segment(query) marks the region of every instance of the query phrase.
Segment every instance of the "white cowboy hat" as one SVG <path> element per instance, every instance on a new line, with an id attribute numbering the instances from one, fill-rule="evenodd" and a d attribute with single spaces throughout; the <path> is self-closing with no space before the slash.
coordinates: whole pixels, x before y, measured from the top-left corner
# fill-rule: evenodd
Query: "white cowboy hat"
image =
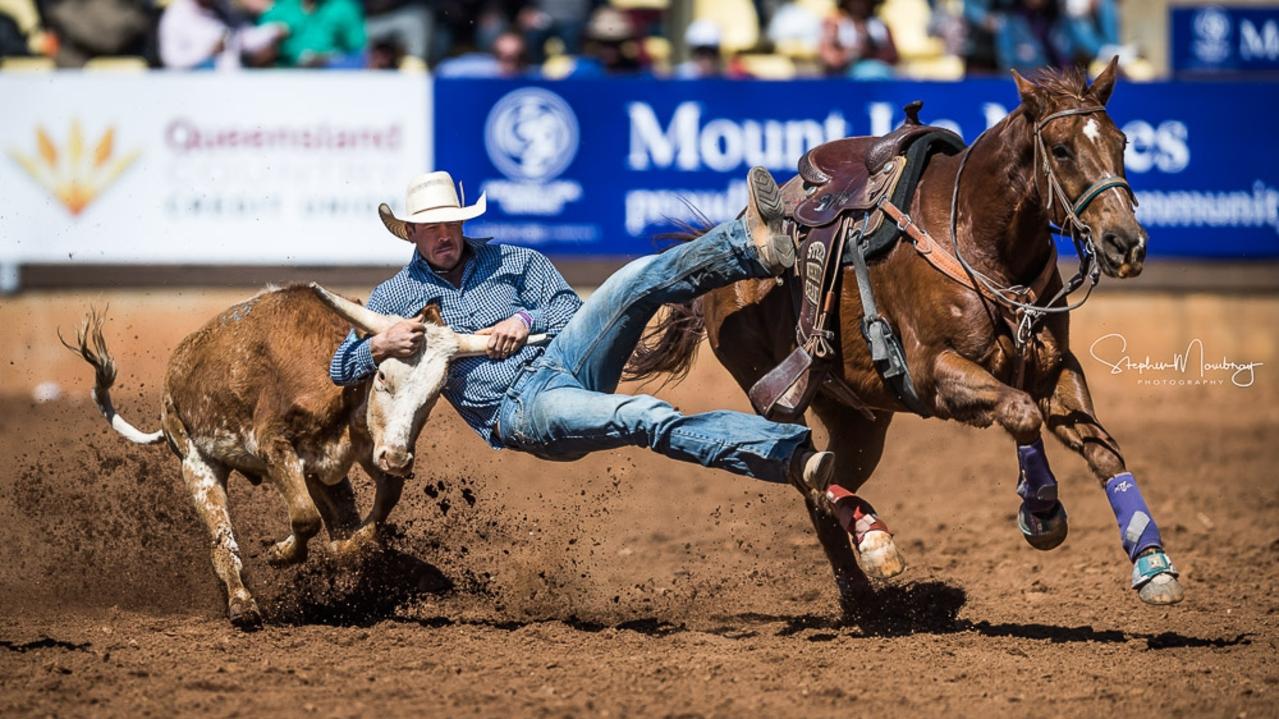
<path id="1" fill-rule="evenodd" d="M 466 221 L 477 217 L 486 211 L 486 197 L 483 193 L 474 205 L 463 206 L 459 200 L 459 194 L 449 173 L 443 170 L 420 175 L 412 180 L 407 187 L 405 208 L 407 215 L 404 219 L 396 217 L 386 203 L 379 204 L 378 210 L 380 218 L 391 233 L 403 240 L 410 240 L 408 224 L 423 224 Z"/>

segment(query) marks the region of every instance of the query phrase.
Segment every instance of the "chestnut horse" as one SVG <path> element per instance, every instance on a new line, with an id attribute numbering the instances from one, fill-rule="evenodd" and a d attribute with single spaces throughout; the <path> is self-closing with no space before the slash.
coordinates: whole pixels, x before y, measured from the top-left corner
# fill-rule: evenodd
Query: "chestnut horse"
<path id="1" fill-rule="evenodd" d="M 1115 85 L 1114 61 L 1090 85 L 1080 73 L 1042 73 L 1032 82 L 1013 72 L 1021 105 L 957 155 L 933 155 L 906 212 L 921 236 L 963 274 L 944 273 L 910 235 L 870 266 L 871 283 L 880 311 L 901 338 L 914 388 L 927 414 L 980 427 L 998 424 L 1016 440 L 1021 471 L 1019 525 L 1028 542 L 1040 549 L 1052 549 L 1066 537 L 1066 520 L 1040 437 L 1043 426 L 1085 461 L 1110 499 L 1133 570 L 1133 586 L 1147 604 L 1173 604 L 1184 596 L 1153 520 L 1114 438 L 1098 422 L 1080 361 L 1069 347 L 1069 306 L 1062 288 L 1075 289 L 1084 274 L 1065 284 L 1057 270 L 1052 225 L 1071 232 L 1082 252 L 1083 265 L 1117 278 L 1137 277 L 1143 266 L 1147 235 L 1135 217 L 1135 201 L 1124 178 L 1125 138 L 1104 109 Z M 887 577 L 905 568 L 887 532 L 872 532 L 878 545 L 867 548 L 846 515 L 838 520 L 836 500 L 858 490 L 877 468 L 893 413 L 910 410 L 877 372 L 861 330 L 862 308 L 853 267 L 842 267 L 834 374 L 843 380 L 844 392 L 824 386 L 813 399 L 808 416 L 825 427 L 837 458 L 836 493 L 801 487 L 812 523 L 834 571 L 844 611 L 849 615 L 874 595 L 866 575 Z M 701 337 L 706 335 L 717 358 L 746 390 L 795 349 L 797 306 L 786 280 L 746 280 L 706 294 L 693 306 L 674 308 L 651 330 L 631 361 L 630 378 L 686 373 Z M 792 178 L 782 192 L 796 192 L 802 179 Z M 1039 278 L 1038 299 L 1025 293 Z"/>

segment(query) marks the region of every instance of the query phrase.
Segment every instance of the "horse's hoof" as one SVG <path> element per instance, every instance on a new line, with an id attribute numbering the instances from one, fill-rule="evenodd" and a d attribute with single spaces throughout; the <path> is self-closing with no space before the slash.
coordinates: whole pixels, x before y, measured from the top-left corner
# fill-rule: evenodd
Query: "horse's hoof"
<path id="1" fill-rule="evenodd" d="M 260 627 L 262 623 L 262 617 L 259 609 L 252 597 L 248 596 L 240 598 L 232 598 L 228 604 L 228 618 L 232 625 L 243 630 L 251 630 Z"/>
<path id="2" fill-rule="evenodd" d="M 1139 588 L 1139 596 L 1142 601 L 1151 605 L 1170 605 L 1180 603 L 1184 598 L 1184 591 L 1177 579 L 1169 574 L 1159 574 Z"/>
<path id="3" fill-rule="evenodd" d="M 1068 533 L 1068 517 L 1061 502 L 1056 502 L 1048 513 L 1035 513 L 1030 511 L 1025 503 L 1020 506 L 1017 519 L 1018 526 L 1027 542 L 1037 550 L 1045 551 L 1054 549 L 1063 543 Z"/>
<path id="4" fill-rule="evenodd" d="M 876 530 L 865 533 L 861 543 L 857 545 L 859 563 L 863 571 L 867 576 L 880 579 L 892 578 L 904 572 L 907 566 L 890 533 L 885 531 Z"/>

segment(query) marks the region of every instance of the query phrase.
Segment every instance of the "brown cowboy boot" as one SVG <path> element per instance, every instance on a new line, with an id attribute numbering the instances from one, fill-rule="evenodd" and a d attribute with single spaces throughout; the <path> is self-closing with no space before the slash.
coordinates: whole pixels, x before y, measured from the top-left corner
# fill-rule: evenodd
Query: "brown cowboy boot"
<path id="1" fill-rule="evenodd" d="M 795 264 L 795 243 L 782 231 L 783 205 L 780 189 L 769 171 L 761 166 L 755 166 L 748 173 L 748 205 L 743 217 L 752 242 L 757 249 L 759 262 L 773 275 L 780 275 Z"/>
<path id="2" fill-rule="evenodd" d="M 833 452 L 808 449 L 800 449 L 792 457 L 788 473 L 790 481 L 803 492 L 810 495 L 821 504 L 829 508 L 829 503 L 825 497 L 825 491 L 833 477 L 835 466 L 835 456 Z"/>

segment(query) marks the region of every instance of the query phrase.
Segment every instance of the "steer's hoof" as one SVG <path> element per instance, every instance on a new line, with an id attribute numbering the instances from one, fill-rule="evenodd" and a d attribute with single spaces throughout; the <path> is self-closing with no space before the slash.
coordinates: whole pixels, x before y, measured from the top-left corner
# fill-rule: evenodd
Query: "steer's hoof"
<path id="1" fill-rule="evenodd" d="M 907 566 L 903 557 L 897 548 L 891 534 L 886 531 L 875 530 L 867 532 L 857 546 L 859 563 L 863 571 L 867 576 L 880 579 L 892 578 L 904 572 Z"/>
<path id="2" fill-rule="evenodd" d="M 228 618 L 232 625 L 243 630 L 251 630 L 260 627 L 262 623 L 261 612 L 252 597 L 247 596 L 239 598 L 232 598 L 228 604 Z"/>
<path id="3" fill-rule="evenodd" d="M 284 566 L 303 562 L 307 557 L 306 543 L 298 541 L 294 536 L 290 536 L 272 545 L 268 551 L 266 559 L 273 566 Z"/>
<path id="4" fill-rule="evenodd" d="M 1051 510 L 1045 513 L 1032 513 L 1024 502 L 1018 511 L 1018 526 L 1027 542 L 1037 550 L 1046 551 L 1057 547 L 1064 542 L 1068 533 L 1068 517 L 1061 502 L 1055 502 Z"/>
<path id="5" fill-rule="evenodd" d="M 1138 590 L 1140 599 L 1147 604 L 1156 605 L 1170 605 L 1180 603 L 1184 598 L 1184 591 L 1177 579 L 1170 574 L 1160 574 L 1153 578 Z"/>

